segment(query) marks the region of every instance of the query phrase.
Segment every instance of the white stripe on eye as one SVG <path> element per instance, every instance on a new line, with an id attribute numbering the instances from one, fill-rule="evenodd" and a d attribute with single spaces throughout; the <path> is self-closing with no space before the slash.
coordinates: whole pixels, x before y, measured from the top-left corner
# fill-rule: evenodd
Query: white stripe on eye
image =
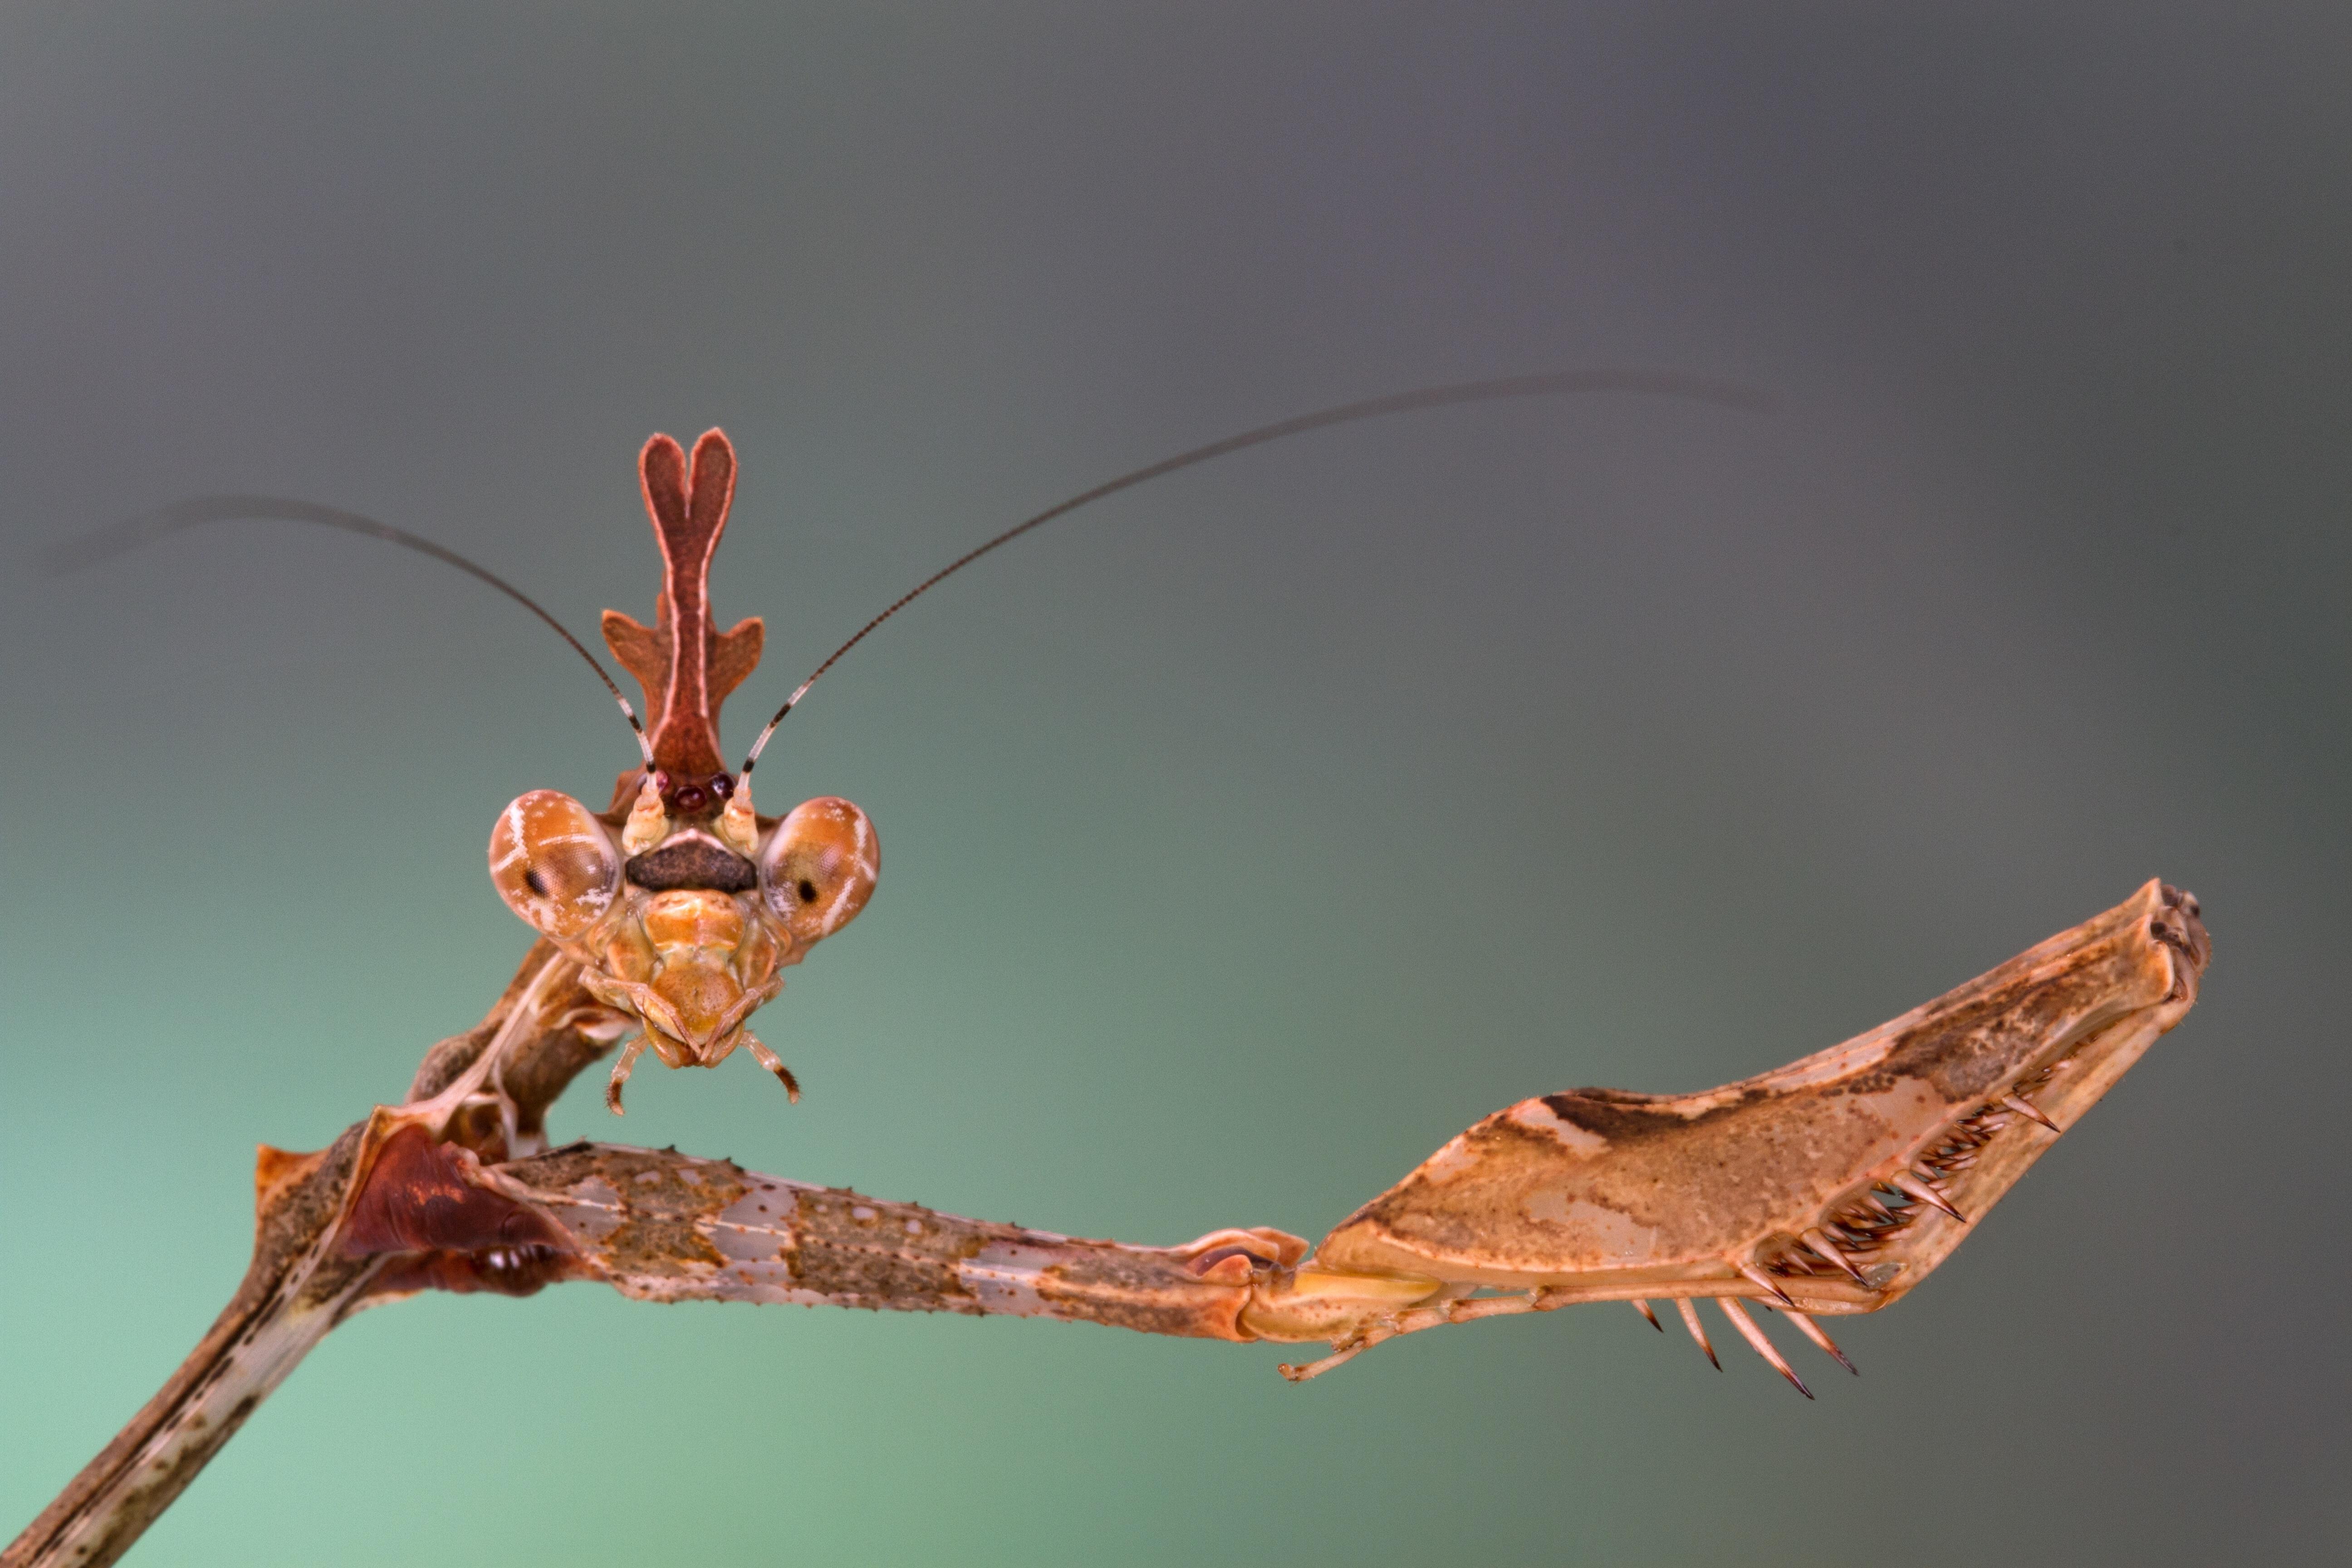
<path id="1" fill-rule="evenodd" d="M 826 912 L 824 919 L 823 935 L 830 935 L 846 917 L 842 914 L 842 907 L 848 900 L 855 886 L 854 880 L 845 879 Z"/>
<path id="2" fill-rule="evenodd" d="M 521 801 L 520 797 L 509 805 L 502 814 L 512 842 L 512 848 L 508 856 L 493 862 L 493 869 L 502 869 L 527 855 L 520 808 Z"/>

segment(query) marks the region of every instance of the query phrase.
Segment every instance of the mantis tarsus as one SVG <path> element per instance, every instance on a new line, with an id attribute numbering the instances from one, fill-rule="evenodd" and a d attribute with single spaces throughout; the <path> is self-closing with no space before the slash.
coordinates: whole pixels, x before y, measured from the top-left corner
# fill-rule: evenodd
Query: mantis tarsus
<path id="1" fill-rule="evenodd" d="M 544 1113 L 573 1076 L 622 1046 L 608 1084 L 612 1110 L 640 1049 L 672 1066 L 714 1066 L 740 1046 L 799 1095 L 790 1071 L 744 1026 L 810 947 L 856 917 L 879 876 L 873 825 L 850 803 L 824 796 L 772 819 L 752 810 L 749 776 L 769 735 L 833 662 L 916 595 L 997 546 L 1084 503 L 1191 463 L 1321 426 L 1443 403 L 1589 390 L 1640 390 L 1754 406 L 1753 395 L 1677 378 L 1605 373 L 1474 384 L 1351 404 L 1202 447 L 1075 497 L 979 546 L 882 612 L 793 692 L 734 774 L 719 753 L 719 704 L 758 664 L 764 631 L 755 619 L 721 633 L 709 616 L 708 573 L 733 489 L 734 449 L 714 430 L 687 454 L 656 436 L 639 465 L 666 570 L 654 626 L 606 611 L 604 640 L 646 693 L 639 755 L 603 814 L 546 789 L 519 796 L 493 829 L 489 868 L 501 896 L 541 936 L 484 1022 L 428 1051 L 403 1106 L 378 1108 L 317 1153 L 260 1151 L 255 1258 L 238 1294 L 168 1384 L 3 1553 L 5 1567 L 113 1562 L 171 1501 L 310 1347 L 353 1310 L 426 1289 L 530 1294 L 558 1279 L 600 1279 L 637 1299 L 775 1301 L 1067 1318 L 1185 1337 L 1327 1344 L 1323 1359 L 1281 1370 L 1303 1381 L 1391 1338 L 1447 1324 L 1594 1301 L 1672 1302 L 1703 1351 L 1716 1356 L 1695 1304 L 1703 1297 L 1800 1391 L 1811 1392 L 1742 1303 L 1762 1301 L 1852 1371 L 1815 1319 L 1886 1307 L 1934 1270 L 2027 1168 L 2192 1006 L 2210 950 L 2196 899 L 2160 883 L 1875 1031 L 1771 1073 L 1699 1095 L 1659 1097 L 1588 1089 L 1525 1100 L 1474 1125 L 1315 1245 L 1271 1227 L 1216 1229 L 1181 1247 L 1140 1247 L 976 1221 L 740 1171 L 730 1163 L 595 1142 L 547 1149 Z M 68 552 L 81 560 L 194 522 L 272 515 L 371 532 L 451 561 L 555 621 L 504 581 L 436 545 L 352 514 L 268 497 L 216 497 L 168 508 Z"/>

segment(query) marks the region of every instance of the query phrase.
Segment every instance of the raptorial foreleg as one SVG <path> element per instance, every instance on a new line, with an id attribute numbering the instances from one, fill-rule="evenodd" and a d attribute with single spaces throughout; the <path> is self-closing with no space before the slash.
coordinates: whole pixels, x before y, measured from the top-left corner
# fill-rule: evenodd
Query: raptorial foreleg
<path id="1" fill-rule="evenodd" d="M 1903 1297 L 1952 1252 L 2027 1169 L 2192 1007 L 2211 950 L 2194 896 L 2153 879 L 2128 900 L 1887 1025 L 1777 1070 L 1697 1096 L 1661 1096 L 1583 1089 L 1533 1098 L 1484 1118 L 1333 1230 L 1297 1271 L 1258 1288 L 1244 1323 L 1266 1339 L 1328 1342 L 1333 1354 L 1285 1374 L 1309 1378 L 1386 1340 L 1447 1323 L 1601 1300 L 1629 1300 L 1654 1325 L 1650 1300 L 1670 1297 L 1700 1350 L 1719 1365 L 1694 1300 L 1715 1298 L 1736 1332 L 1801 1392 L 1811 1394 L 1741 1299 L 1783 1312 L 1813 1345 L 1851 1371 L 1853 1365 L 1813 1319 L 1878 1310 Z"/>

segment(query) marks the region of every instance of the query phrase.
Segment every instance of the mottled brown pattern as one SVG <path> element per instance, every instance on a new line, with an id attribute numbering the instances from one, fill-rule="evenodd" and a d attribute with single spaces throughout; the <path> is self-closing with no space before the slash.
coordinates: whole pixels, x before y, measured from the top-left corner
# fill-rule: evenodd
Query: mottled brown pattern
<path id="1" fill-rule="evenodd" d="M 552 944 L 542 938 L 535 942 L 496 1003 L 479 1024 L 461 1034 L 446 1038 L 428 1049 L 413 1078 L 406 1098 L 410 1102 L 427 1099 L 446 1088 L 472 1066 L 542 965 L 560 957 Z"/>
<path id="2" fill-rule="evenodd" d="M 308 1319 L 321 1336 L 371 1283 L 382 1259 L 344 1257 L 333 1244 L 333 1228 L 348 1200 L 372 1118 L 349 1127 L 319 1156 L 302 1156 L 307 1171 L 258 1194 L 254 1256 L 232 1301 L 165 1385 L 1 1554 L 0 1568 L 111 1563 L 234 1432 L 243 1410 L 227 1421 L 205 1415 L 206 1400 L 262 1337 Z M 520 1039 L 503 1068 L 524 1131 L 532 1131 L 566 1078 L 605 1049 L 559 1022 L 555 1021 Z M 541 966 L 560 957 L 543 942 L 536 944 L 490 1014 L 478 1026 L 435 1046 L 419 1068 L 411 1094 L 419 1100 L 445 1087 L 470 1067 Z M 493 1147 L 504 1135 L 476 1119 L 460 1119 L 451 1135 L 476 1147 Z M 159 1477 L 139 1458 L 160 1445 L 176 1445 L 168 1473 Z M 558 988 L 558 1005 L 588 1001 L 574 986 Z M 494 1281 L 499 1271 L 492 1267 L 479 1277 Z"/>
<path id="3" fill-rule="evenodd" d="M 192 1444 L 180 1450 L 166 1467 L 130 1489 L 121 1508 L 110 1519 L 106 1529 L 95 1536 L 77 1557 L 84 1564 L 113 1563 L 175 1499 L 211 1458 L 234 1436 L 258 1405 L 259 1399 L 250 1396 L 239 1401 L 202 1442 Z"/>
<path id="4" fill-rule="evenodd" d="M 2151 882 L 2131 900 L 1861 1038 L 1753 1079 L 1700 1095 L 1664 1097 L 1594 1089 L 1550 1095 L 1490 1116 L 1333 1231 L 1317 1252 L 1325 1266 L 1423 1273 L 1470 1283 L 1594 1288 L 1605 1281 L 1671 1295 L 1676 1284 L 1760 1295 L 1738 1271 L 1739 1264 L 1768 1265 L 1870 1186 L 1917 1163 L 2000 1093 L 2124 1022 L 2161 1014 L 2165 1028 L 2187 1009 L 2206 948 L 2201 925 L 2171 890 Z M 1969 1170 L 1973 1222 L 2000 1193 L 1988 1189 L 1988 1171 L 2022 1172 L 2048 1136 L 2011 1116 L 1990 1132 L 1982 1168 Z M 1865 1289 L 1826 1265 L 1798 1268 L 1803 1291 L 1823 1310 L 1852 1310 L 1899 1293 L 1890 1274 Z M 2169 919 L 2180 941 L 2156 936 L 2150 921 Z M 1935 1215 L 1921 1230 L 1966 1227 Z M 1916 1258 L 1902 1289 L 1926 1272 Z"/>
<path id="5" fill-rule="evenodd" d="M 1018 1235 L 1000 1227 L 957 1222 L 952 1228 L 942 1217 L 914 1205 L 880 1203 L 846 1190 L 800 1190 L 792 1220 L 797 1244 L 784 1256 L 796 1284 L 848 1306 L 977 1313 L 982 1310 L 957 1276 L 957 1266 L 975 1254 L 996 1233 Z"/>
<path id="6" fill-rule="evenodd" d="M 1238 1340 L 1251 1337 L 1236 1326 L 1247 1292 L 1230 1286 L 1207 1283 L 1192 1276 L 1171 1249 L 1138 1249 L 1108 1244 L 1078 1244 L 1083 1249 L 1046 1270 L 1037 1290 L 1057 1318 L 1084 1321 L 1164 1336 Z"/>
<path id="7" fill-rule="evenodd" d="M 168 1382 L 5 1551 L 0 1551 L 0 1568 L 27 1568 L 36 1563 L 103 1564 L 113 1562 L 171 1502 L 251 1413 L 252 1402 L 243 1402 L 217 1421 L 204 1416 L 204 1396 L 219 1380 L 229 1358 L 274 1313 L 287 1310 L 289 1278 L 336 1214 L 360 1144 L 361 1129 L 353 1126 L 320 1157 L 306 1174 L 275 1191 L 257 1215 L 254 1256 L 234 1298 Z M 190 1438 L 161 1474 L 139 1464 L 140 1456 L 177 1429 Z"/>
<path id="8" fill-rule="evenodd" d="M 413 1104 L 440 1093 L 473 1066 L 542 968 L 554 964 L 558 971 L 540 1007 L 537 1024 L 509 1050 L 499 1071 L 499 1084 L 515 1110 L 517 1133 L 530 1146 L 542 1137 L 546 1111 L 577 1073 L 612 1050 L 612 1042 L 591 1039 L 577 1026 L 604 1010 L 578 982 L 578 965 L 543 938 L 535 942 L 490 1013 L 474 1028 L 439 1042 L 428 1051 L 413 1079 L 406 1100 Z M 456 1140 L 493 1157 L 502 1153 L 503 1132 L 495 1117 L 474 1116 L 454 1134 Z"/>
<path id="9" fill-rule="evenodd" d="M 619 1227 L 594 1248 L 594 1258 L 604 1272 L 617 1280 L 668 1280 L 706 1275 L 724 1267 L 726 1260 L 710 1241 L 706 1228 L 711 1220 L 748 1190 L 745 1174 L 730 1162 L 703 1161 L 665 1152 L 585 1144 L 519 1163 L 513 1173 L 527 1184 L 546 1192 L 573 1185 L 592 1176 L 601 1178 L 617 1193 L 625 1210 Z"/>
<path id="10" fill-rule="evenodd" d="M 365 1123 L 347 1128 L 299 1180 L 274 1190 L 268 1202 L 257 1205 L 255 1252 L 239 1298 L 258 1288 L 260 1279 L 281 1271 L 292 1258 L 313 1244 L 339 1211 L 358 1155 Z"/>
<path id="11" fill-rule="evenodd" d="M 1849 1045 L 1705 1096 L 1657 1097 L 1592 1089 L 1533 1099 L 1485 1120 L 1334 1231 L 1312 1258 L 1300 1239 L 1271 1229 L 1213 1231 L 1182 1247 L 1142 1247 L 1050 1235 L 742 1173 L 730 1162 L 585 1142 L 534 1155 L 547 1108 L 608 1045 L 622 1020 L 581 985 L 581 962 L 539 941 L 483 1023 L 428 1050 L 401 1110 L 380 1107 L 315 1155 L 261 1152 L 254 1258 L 233 1300 L 168 1383 L 0 1556 L 0 1568 L 109 1563 L 127 1550 L 318 1340 L 366 1300 L 424 1289 L 530 1293 L 561 1278 L 596 1278 L 637 1299 L 771 1301 L 1056 1318 L 1189 1337 L 1329 1342 L 1339 1352 L 1298 1378 L 1400 1332 L 1607 1297 L 1790 1294 L 1811 1311 L 1874 1310 L 1918 1283 L 2020 1174 L 2191 1006 L 2210 950 L 2194 900 L 2153 882 L 2131 901 Z M 691 469 L 668 437 L 648 442 L 640 468 L 666 566 L 654 628 L 608 610 L 604 637 L 641 685 L 667 809 L 684 821 L 716 816 L 728 784 L 717 748 L 719 704 L 758 663 L 764 630 L 755 617 L 720 634 L 709 616 L 707 574 L 733 489 L 733 448 L 714 430 L 698 443 Z M 1221 451 L 1371 412 L 1603 383 L 1541 376 L 1371 401 L 1223 442 L 1088 493 L 1082 500 Z M 620 829 L 642 774 L 624 774 L 606 826 Z M 1526 1288 L 1510 1296 L 1468 1294 L 1480 1284 Z"/>
<path id="12" fill-rule="evenodd" d="M 1303 1254 L 1304 1241 L 1273 1230 L 1213 1232 L 1184 1247 L 1160 1248 L 1066 1237 L 747 1173 L 669 1152 L 582 1143 L 499 1168 L 487 1178 L 574 1216 L 574 1244 L 582 1268 L 633 1296 L 663 1300 L 791 1300 L 877 1310 L 1045 1316 L 1180 1336 L 1244 1340 L 1255 1336 L 1238 1326 L 1250 1289 Z M 961 1272 L 970 1266 L 999 1281 L 1026 1281 L 989 1299 L 975 1291 Z M 1232 1254 L 1255 1260 L 1224 1278 L 1204 1279 L 1202 1265 Z M 672 1253 L 649 1248 L 650 1221 L 692 1228 L 693 1238 L 661 1232 Z M 623 1213 L 615 1227 L 605 1217 L 615 1205 Z M 678 1251 L 691 1251 L 691 1266 L 679 1268 Z M 757 1266 L 776 1265 L 781 1279 Z"/>
<path id="13" fill-rule="evenodd" d="M 254 1264 L 236 1300 L 169 1384 L 0 1558 L 0 1568 L 110 1562 L 183 1488 L 268 1385 L 230 1408 L 216 1402 L 263 1336 L 273 1333 L 278 1376 L 364 1293 L 426 1289 L 533 1290 L 558 1278 L 597 1278 L 643 1300 L 799 1300 L 882 1309 L 1047 1316 L 1194 1338 L 1328 1340 L 1335 1356 L 1286 1374 L 1305 1378 L 1370 1344 L 1424 1328 L 1612 1297 L 1791 1294 L 1809 1312 L 1874 1310 L 1918 1283 L 2046 1147 L 2053 1134 L 2001 1108 L 1997 1096 L 2023 1089 L 2053 1124 L 2069 1128 L 2192 1003 L 2210 948 L 2193 900 L 2153 882 L 2131 901 L 1848 1045 L 1710 1094 L 1664 1098 L 1591 1089 L 1530 1100 L 1484 1121 L 1334 1231 L 1309 1259 L 1280 1232 L 1213 1231 L 1185 1248 L 1150 1248 L 1064 1237 L 748 1174 L 723 1160 L 585 1143 L 502 1163 L 437 1152 L 435 1183 L 397 1182 L 465 1218 L 488 1189 L 545 1226 L 521 1244 L 345 1257 L 337 1226 L 376 1154 L 426 1111 L 381 1110 L 319 1156 L 280 1156 L 264 1193 Z M 575 987 L 561 985 L 499 1070 L 532 1118 L 599 1049 L 573 1028 Z M 457 1082 L 551 954 L 541 943 L 485 1026 L 437 1047 L 417 1076 L 420 1091 Z M 449 1239 L 422 1214 L 370 1220 L 362 1245 Z M 504 1142 L 497 1117 L 466 1113 L 446 1123 L 446 1137 L 494 1161 Z M 1968 1220 L 1952 1220 L 1885 1184 L 1927 1171 Z M 1578 1236 L 1571 1204 L 1627 1232 L 1640 1247 Z M 1805 1248 L 1832 1232 L 1864 1282 Z M 1460 1286 L 1536 1287 L 1526 1295 L 1467 1299 Z M 454 1239 L 510 1243 L 505 1220 Z"/>

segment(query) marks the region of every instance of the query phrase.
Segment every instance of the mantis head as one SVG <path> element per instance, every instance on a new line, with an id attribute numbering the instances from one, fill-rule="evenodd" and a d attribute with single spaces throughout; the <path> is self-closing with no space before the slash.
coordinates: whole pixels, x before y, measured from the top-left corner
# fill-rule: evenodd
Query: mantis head
<path id="1" fill-rule="evenodd" d="M 867 815 L 847 800 L 819 796 L 779 818 L 758 816 L 751 805 L 748 773 L 728 773 L 719 754 L 718 707 L 758 663 L 764 626 L 753 617 L 721 634 L 708 614 L 708 569 L 731 500 L 735 458 L 725 436 L 713 429 L 697 443 L 690 473 L 677 442 L 656 435 L 641 454 L 641 480 L 666 565 L 654 627 L 608 609 L 602 625 L 608 646 L 643 686 L 648 713 L 645 764 L 621 776 L 610 810 L 599 815 L 563 793 L 539 789 L 517 798 L 500 815 L 488 845 L 491 879 L 509 909 L 581 964 L 581 984 L 595 999 L 643 1027 L 643 1037 L 616 1065 L 611 1104 L 638 1050 L 649 1047 L 668 1066 L 712 1066 L 743 1045 L 798 1095 L 793 1076 L 744 1026 L 751 1014 L 782 989 L 781 972 L 863 910 L 879 876 L 879 845 Z"/>

